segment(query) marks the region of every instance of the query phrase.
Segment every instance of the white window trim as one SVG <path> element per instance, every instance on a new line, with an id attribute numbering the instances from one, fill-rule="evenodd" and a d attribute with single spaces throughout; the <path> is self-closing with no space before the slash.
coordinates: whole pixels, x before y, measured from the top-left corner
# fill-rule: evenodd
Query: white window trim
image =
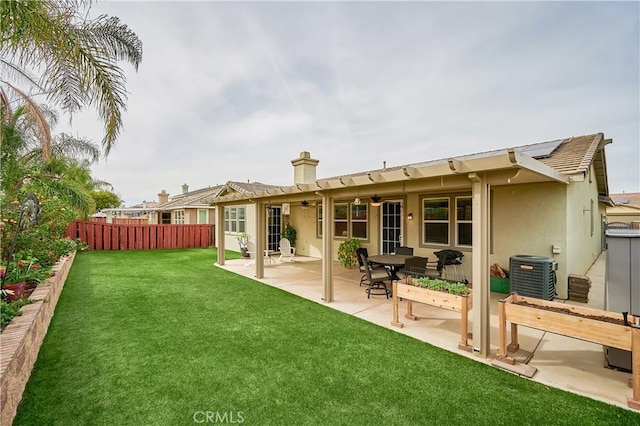
<path id="1" fill-rule="evenodd" d="M 182 210 L 174 210 L 174 224 L 185 224 L 185 212 L 182 208 Z"/>
<path id="2" fill-rule="evenodd" d="M 224 221 L 225 233 L 230 234 L 239 234 L 246 231 L 246 206 L 225 206 Z M 233 220 L 231 217 L 232 208 L 235 213 L 235 217 Z M 240 223 L 244 223 L 244 231 L 240 230 Z M 239 218 L 241 209 L 242 209 L 244 218 L 242 219 Z M 232 228 L 231 224 L 236 223 L 235 231 L 230 228 Z"/>

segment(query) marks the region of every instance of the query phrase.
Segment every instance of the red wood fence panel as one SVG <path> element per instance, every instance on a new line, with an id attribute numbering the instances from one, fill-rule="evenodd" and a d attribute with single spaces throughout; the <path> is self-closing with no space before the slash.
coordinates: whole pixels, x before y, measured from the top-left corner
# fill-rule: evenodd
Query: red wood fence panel
<path id="1" fill-rule="evenodd" d="M 90 221 L 73 221 L 67 228 L 66 236 L 73 239 L 77 238 L 89 245 L 91 250 L 123 250 L 146 249 L 179 248 L 210 247 L 215 245 L 214 234 L 214 224 L 190 225 L 128 224 L 115 224 Z"/>

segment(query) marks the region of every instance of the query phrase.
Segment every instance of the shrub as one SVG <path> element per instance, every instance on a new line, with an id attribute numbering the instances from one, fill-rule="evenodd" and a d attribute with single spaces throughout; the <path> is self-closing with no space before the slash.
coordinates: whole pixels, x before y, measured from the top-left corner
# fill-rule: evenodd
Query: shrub
<path id="1" fill-rule="evenodd" d="M 297 232 L 295 228 L 289 224 L 287 224 L 284 229 L 283 236 L 283 238 L 285 238 L 290 241 L 290 246 L 295 247 L 297 239 Z"/>
<path id="2" fill-rule="evenodd" d="M 0 329 L 4 329 L 11 321 L 14 317 L 19 316 L 23 313 L 20 310 L 20 308 L 28 304 L 34 303 L 34 301 L 30 299 L 21 299 L 8 303 L 4 301 L 5 300 L 0 301 Z"/>
<path id="3" fill-rule="evenodd" d="M 357 239 L 349 238 L 340 243 L 338 250 L 338 259 L 342 266 L 349 269 L 358 264 L 358 260 L 356 254 L 356 250 L 361 247 L 361 241 Z"/>

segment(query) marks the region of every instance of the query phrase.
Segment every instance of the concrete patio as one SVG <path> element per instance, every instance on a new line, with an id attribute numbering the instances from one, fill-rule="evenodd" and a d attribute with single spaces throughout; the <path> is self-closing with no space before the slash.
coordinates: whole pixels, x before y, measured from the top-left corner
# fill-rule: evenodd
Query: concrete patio
<path id="1" fill-rule="evenodd" d="M 362 319 L 407 335 L 441 348 L 489 365 L 496 355 L 499 343 L 498 301 L 506 295 L 492 292 L 491 299 L 491 356 L 485 359 L 458 348 L 460 340 L 460 314 L 418 303 L 413 304 L 413 313 L 419 317 L 418 322 L 405 319 L 406 302 L 400 302 L 400 319 L 404 324 L 403 328 L 391 327 L 392 313 L 392 302 L 383 296 L 373 296 L 367 300 L 364 287 L 359 286 L 360 274 L 357 269 L 347 270 L 338 264 L 334 265 L 335 301 L 326 304 L 322 299 L 321 259 L 296 256 L 295 262 L 275 263 L 265 262 L 264 278 L 259 281 Z M 531 380 L 626 408 L 627 398 L 632 396 L 632 390 L 628 385 L 632 374 L 605 368 L 603 346 L 525 327 L 519 327 L 519 341 L 521 349 L 534 353 L 527 365 L 538 369 Z M 606 252 L 602 253 L 588 273 L 592 283 L 587 304 L 569 301 L 565 303 L 602 309 L 604 305 L 604 289 Z M 254 279 L 255 265 L 247 265 L 247 260 L 227 260 L 222 268 Z"/>

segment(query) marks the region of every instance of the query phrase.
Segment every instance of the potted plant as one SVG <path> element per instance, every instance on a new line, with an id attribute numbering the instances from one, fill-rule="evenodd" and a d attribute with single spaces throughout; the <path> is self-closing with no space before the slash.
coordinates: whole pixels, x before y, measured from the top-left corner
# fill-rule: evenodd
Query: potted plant
<path id="1" fill-rule="evenodd" d="M 38 284 L 42 279 L 48 275 L 48 271 L 42 269 L 35 258 L 29 257 L 23 260 L 18 260 L 12 261 L 8 266 L 0 266 L 0 278 L 2 281 L 2 296 L 9 301 L 20 299 L 24 297 L 24 293 L 28 283 L 31 284 Z"/>
<path id="2" fill-rule="evenodd" d="M 341 265 L 346 268 L 350 269 L 359 263 L 357 258 L 356 250 L 361 247 L 361 242 L 359 239 L 349 238 L 340 243 L 338 250 L 338 259 Z"/>
<path id="3" fill-rule="evenodd" d="M 249 253 L 248 252 L 248 244 L 251 237 L 251 235 L 245 232 L 242 232 L 237 238 L 237 239 L 240 249 L 242 256 L 246 258 L 250 257 Z"/>
<path id="4" fill-rule="evenodd" d="M 291 247 L 295 247 L 296 242 L 297 238 L 297 232 L 295 228 L 294 227 L 287 223 L 287 224 L 284 229 L 283 234 L 283 238 L 286 238 L 290 243 Z"/>

